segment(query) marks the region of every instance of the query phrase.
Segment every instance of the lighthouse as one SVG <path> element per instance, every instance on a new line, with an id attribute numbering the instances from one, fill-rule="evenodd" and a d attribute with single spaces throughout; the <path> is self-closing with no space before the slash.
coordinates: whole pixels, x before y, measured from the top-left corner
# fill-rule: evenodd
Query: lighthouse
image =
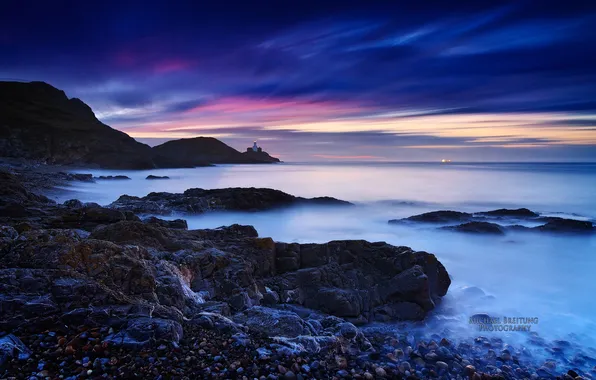
<path id="1" fill-rule="evenodd" d="M 252 152 L 257 152 L 258 150 L 257 141 L 255 140 L 253 144 L 252 150 L 254 151 Z"/>

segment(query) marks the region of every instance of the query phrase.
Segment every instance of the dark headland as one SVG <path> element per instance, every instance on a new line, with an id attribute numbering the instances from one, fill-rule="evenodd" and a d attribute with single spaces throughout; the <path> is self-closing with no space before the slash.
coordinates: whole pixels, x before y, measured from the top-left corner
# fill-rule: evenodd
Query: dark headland
<path id="1" fill-rule="evenodd" d="M 269 156 L 266 152 L 242 153 L 214 138 L 201 137 L 171 141 L 152 148 L 135 140 L 123 132 L 113 129 L 98 120 L 90 107 L 81 100 L 76 98 L 69 99 L 64 92 L 44 82 L 33 82 L 27 83 L 2 81 L 0 85 L 0 157 L 34 160 L 45 164 L 70 165 L 111 169 L 144 169 L 207 166 L 213 164 L 247 164 L 280 162 L 277 158 Z"/>

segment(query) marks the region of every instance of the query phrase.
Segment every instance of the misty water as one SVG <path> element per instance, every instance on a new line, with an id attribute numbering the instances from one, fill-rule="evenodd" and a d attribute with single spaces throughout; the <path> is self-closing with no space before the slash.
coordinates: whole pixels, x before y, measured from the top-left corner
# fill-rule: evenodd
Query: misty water
<path id="1" fill-rule="evenodd" d="M 287 242 L 322 242 L 341 239 L 362 239 L 404 245 L 434 253 L 446 267 L 452 278 L 452 285 L 442 304 L 424 325 L 423 333 L 449 334 L 453 339 L 481 335 L 497 336 L 512 344 L 527 344 L 528 332 L 478 332 L 478 326 L 469 324 L 469 317 L 479 312 L 495 316 L 539 318 L 530 328 L 549 341 L 557 339 L 567 340 L 580 351 L 595 357 L 596 337 L 596 236 L 579 236 L 524 233 L 510 233 L 504 236 L 474 235 L 439 230 L 429 225 L 389 225 L 388 220 L 436 210 L 485 211 L 500 208 L 526 207 L 542 214 L 595 221 L 596 215 L 596 164 L 281 164 L 276 165 L 226 165 L 205 168 L 138 171 L 82 171 L 96 176 L 123 174 L 133 179 L 125 181 L 98 181 L 94 183 L 75 183 L 56 198 L 60 201 L 73 198 L 107 205 L 123 194 L 142 196 L 155 191 L 181 192 L 189 188 L 268 187 L 305 197 L 331 196 L 357 203 L 355 207 L 304 207 L 256 213 L 221 212 L 195 216 L 181 216 L 189 222 L 189 228 L 212 228 L 235 223 L 253 225 L 260 235 Z M 477 287 L 485 293 L 485 297 L 471 297 L 469 287 Z M 149 174 L 170 176 L 169 180 L 144 180 Z M 537 356 L 549 357 L 549 352 L 537 346 Z M 403 325 L 385 325 L 388 331 Z"/>

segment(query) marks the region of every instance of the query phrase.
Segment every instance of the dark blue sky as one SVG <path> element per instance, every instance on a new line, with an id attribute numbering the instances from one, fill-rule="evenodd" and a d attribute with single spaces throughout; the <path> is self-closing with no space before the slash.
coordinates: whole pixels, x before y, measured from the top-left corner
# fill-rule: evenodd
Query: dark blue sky
<path id="1" fill-rule="evenodd" d="M 445 157 L 462 160 L 596 160 L 596 1 L 540 1 L 484 2 L 479 1 L 381 2 L 217 2 L 37 1 L 3 1 L 0 13 L 0 79 L 43 80 L 90 104 L 101 120 L 149 144 L 173 138 L 211 134 L 241 150 L 257 138 L 265 149 L 288 160 L 351 159 L 392 160 L 433 160 Z"/>

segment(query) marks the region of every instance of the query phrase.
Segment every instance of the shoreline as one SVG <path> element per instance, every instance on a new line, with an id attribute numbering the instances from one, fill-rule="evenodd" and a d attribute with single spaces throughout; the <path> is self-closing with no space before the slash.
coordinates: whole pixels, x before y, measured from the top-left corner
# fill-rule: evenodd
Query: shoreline
<path id="1" fill-rule="evenodd" d="M 49 330 L 18 336 L 32 352 L 27 358 L 21 357 L 12 358 L 9 363 L 9 371 L 25 368 L 29 371 L 51 376 L 52 373 L 77 374 L 86 373 L 89 377 L 99 373 L 118 374 L 133 374 L 140 370 L 146 375 L 167 370 L 171 375 L 225 377 L 260 376 L 280 378 L 318 377 L 363 378 L 403 377 L 422 378 L 450 376 L 468 378 L 514 378 L 553 377 L 557 374 L 563 375 L 566 371 L 551 363 L 541 367 L 523 364 L 532 360 L 522 351 L 518 352 L 498 337 L 455 343 L 444 337 L 428 340 L 404 337 L 400 340 L 388 335 L 364 334 L 376 351 L 354 353 L 333 349 L 328 352 L 316 354 L 305 352 L 298 354 L 289 352 L 287 347 L 296 347 L 286 340 L 282 345 L 272 337 L 264 337 L 249 331 L 245 337 L 209 327 L 183 324 L 187 336 L 176 343 L 167 340 L 158 340 L 148 349 L 113 348 L 109 346 L 97 348 L 97 343 L 106 341 L 111 330 L 84 325 L 79 325 L 60 330 L 55 326 Z M 36 189 L 35 184 L 44 178 L 64 184 L 65 179 L 51 176 L 64 166 L 36 172 L 35 167 L 28 167 L 21 172 L 27 186 L 34 184 L 28 190 L 39 190 L 49 185 L 43 180 Z M 339 345 L 353 345 L 351 332 L 337 331 L 334 336 L 339 339 Z M 204 354 L 200 353 L 202 342 L 208 342 L 202 347 Z M 207 325 L 217 323 L 203 320 Z M 215 345 L 208 346 L 211 341 L 217 341 Z M 115 364 L 111 363 L 113 357 L 117 358 Z M 571 371 L 571 376 L 578 373 Z M 120 363 L 118 358 L 124 358 Z"/>

